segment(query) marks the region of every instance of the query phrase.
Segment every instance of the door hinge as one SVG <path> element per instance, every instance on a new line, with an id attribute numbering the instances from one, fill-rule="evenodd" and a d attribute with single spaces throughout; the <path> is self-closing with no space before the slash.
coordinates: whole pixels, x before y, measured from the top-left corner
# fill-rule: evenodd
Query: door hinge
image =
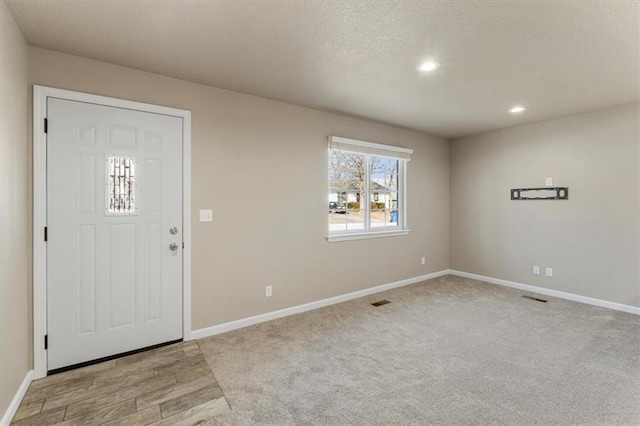
<path id="1" fill-rule="evenodd" d="M 184 249 L 185 245 L 184 246 L 184 242 L 182 242 L 182 249 Z"/>
<path id="2" fill-rule="evenodd" d="M 44 241 L 47 242 L 48 238 L 48 228 L 46 227 L 44 227 Z"/>
<path id="3" fill-rule="evenodd" d="M 48 335 L 45 335 L 44 338 L 44 349 L 47 350 L 48 348 Z"/>
<path id="4" fill-rule="evenodd" d="M 44 118 L 44 133 L 48 133 L 48 119 L 46 118 Z"/>

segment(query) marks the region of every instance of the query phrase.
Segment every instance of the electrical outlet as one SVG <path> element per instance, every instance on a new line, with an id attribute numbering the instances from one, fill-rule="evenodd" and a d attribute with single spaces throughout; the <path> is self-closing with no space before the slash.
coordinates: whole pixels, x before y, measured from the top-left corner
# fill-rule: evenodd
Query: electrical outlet
<path id="1" fill-rule="evenodd" d="M 552 177 L 547 177 L 545 180 L 545 185 L 548 187 L 552 187 L 553 185 L 553 181 Z"/>
<path id="2" fill-rule="evenodd" d="M 265 297 L 272 297 L 272 286 L 270 285 L 265 287 Z"/>
<path id="3" fill-rule="evenodd" d="M 211 210 L 199 210 L 199 221 L 202 222 L 212 222 L 213 220 L 213 211 Z"/>
<path id="4" fill-rule="evenodd" d="M 424 265 L 426 264 L 426 258 L 424 255 L 421 259 L 421 264 Z"/>
<path id="5" fill-rule="evenodd" d="M 553 269 L 549 267 L 547 267 L 545 271 L 545 275 L 548 277 L 553 277 Z"/>
<path id="6" fill-rule="evenodd" d="M 538 265 L 534 265 L 533 268 L 533 274 L 536 275 L 540 275 L 540 267 Z"/>

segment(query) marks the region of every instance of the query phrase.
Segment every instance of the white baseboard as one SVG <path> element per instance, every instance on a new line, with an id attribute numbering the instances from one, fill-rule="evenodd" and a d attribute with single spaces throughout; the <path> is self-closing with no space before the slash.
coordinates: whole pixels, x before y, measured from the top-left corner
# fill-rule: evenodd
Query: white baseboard
<path id="1" fill-rule="evenodd" d="M 484 276 L 455 270 L 449 270 L 450 274 L 458 276 L 477 280 L 527 291 L 550 296 L 573 301 L 592 305 L 629 313 L 640 315 L 640 307 L 632 306 L 579 295 L 525 284 Z"/>
<path id="2" fill-rule="evenodd" d="M 324 307 L 358 298 L 396 288 L 424 281 L 430 279 L 450 274 L 449 269 L 399 281 L 329 298 L 292 307 L 246 318 L 210 327 L 191 331 L 191 338 L 198 339 L 223 333 L 237 329 L 280 318 Z"/>
<path id="3" fill-rule="evenodd" d="M 10 404 L 2 417 L 0 421 L 0 426 L 9 426 L 19 407 L 32 381 L 34 376 L 34 370 L 29 370 L 20 386 L 16 392 Z"/>

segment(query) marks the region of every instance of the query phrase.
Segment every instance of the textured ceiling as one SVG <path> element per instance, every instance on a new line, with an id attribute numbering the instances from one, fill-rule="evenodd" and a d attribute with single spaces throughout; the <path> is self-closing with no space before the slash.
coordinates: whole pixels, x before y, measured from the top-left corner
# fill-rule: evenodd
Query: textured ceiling
<path id="1" fill-rule="evenodd" d="M 205 84 L 329 111 L 339 112 L 412 128 L 449 138 L 624 104 L 638 102 L 639 2 L 573 1 L 532 1 L 450 2 L 408 1 L 386 2 L 342 1 L 303 2 L 261 1 L 6 1 L 29 44 Z M 431 74 L 416 72 L 421 61 L 435 58 L 442 66 Z M 529 110 L 517 117 L 506 112 L 514 104 L 525 104 Z"/>

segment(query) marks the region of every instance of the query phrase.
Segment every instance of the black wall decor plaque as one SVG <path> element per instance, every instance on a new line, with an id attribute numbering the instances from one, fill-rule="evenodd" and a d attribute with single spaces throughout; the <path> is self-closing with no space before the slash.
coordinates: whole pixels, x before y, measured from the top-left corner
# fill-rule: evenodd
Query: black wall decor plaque
<path id="1" fill-rule="evenodd" d="M 544 187 L 542 188 L 523 188 L 511 189 L 511 200 L 568 200 L 569 194 L 569 187 Z"/>

